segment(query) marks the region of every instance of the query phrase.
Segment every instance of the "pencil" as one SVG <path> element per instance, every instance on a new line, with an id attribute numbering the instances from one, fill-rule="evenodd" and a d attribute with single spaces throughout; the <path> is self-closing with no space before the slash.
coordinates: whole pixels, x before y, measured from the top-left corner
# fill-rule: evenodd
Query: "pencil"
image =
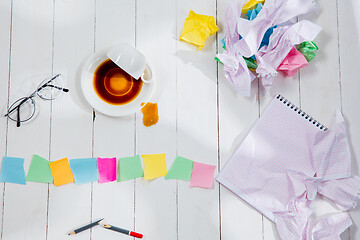
<path id="1" fill-rule="evenodd" d="M 143 238 L 143 234 L 138 233 L 128 230 L 117 227 L 107 224 L 102 224 L 101 226 L 106 229 L 112 230 L 118 232 L 131 236 L 138 238 Z"/>
<path id="2" fill-rule="evenodd" d="M 84 226 L 80 228 L 76 229 L 67 235 L 74 235 L 80 232 L 84 231 L 93 227 L 101 224 L 101 221 L 105 218 L 103 218 L 97 221 Z"/>

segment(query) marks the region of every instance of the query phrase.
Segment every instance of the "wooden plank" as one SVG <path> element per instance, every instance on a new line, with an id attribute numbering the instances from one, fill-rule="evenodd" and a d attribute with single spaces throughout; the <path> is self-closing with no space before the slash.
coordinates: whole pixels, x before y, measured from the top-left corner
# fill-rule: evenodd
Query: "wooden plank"
<path id="1" fill-rule="evenodd" d="M 179 58 L 177 62 L 177 123 L 178 143 L 177 141 L 178 154 L 198 162 L 215 165 L 218 166 L 217 95 L 217 66 L 214 58 L 216 51 L 216 35 L 212 35 L 206 42 L 205 47 L 200 51 L 194 46 L 178 40 L 177 49 L 177 57 Z M 212 189 L 190 188 L 188 182 L 178 181 L 178 217 L 179 239 L 220 239 L 219 208 L 219 185 L 214 180 L 214 186 Z M 190 9 L 197 13 L 216 17 L 216 1 L 180 1 L 177 5 L 177 39 L 179 39 L 184 23 L 185 17 L 187 19 Z M 215 177 L 218 172 L 216 168 Z"/>
<path id="2" fill-rule="evenodd" d="M 315 41 L 319 48 L 317 55 L 306 68 L 300 70 L 300 99 L 302 110 L 321 123 L 325 126 L 329 127 L 333 116 L 337 108 L 341 109 L 341 97 L 339 73 L 338 35 L 337 14 L 337 0 L 319 1 L 321 11 L 317 14 L 307 19 L 321 26 L 323 29 L 317 37 Z M 318 219 L 326 214 L 333 213 L 339 211 L 330 205 L 331 201 L 318 195 L 310 207 L 315 213 Z M 347 231 L 341 235 L 342 239 L 348 239 Z"/>
<path id="3" fill-rule="evenodd" d="M 309 20 L 321 26 L 323 29 L 317 37 L 315 41 L 319 48 L 317 55 L 306 68 L 300 70 L 300 87 L 301 103 L 303 110 L 326 126 L 329 126 L 332 116 L 336 109 L 341 107 L 340 100 L 339 69 L 337 28 L 337 14 L 336 1 L 332 0 L 330 1 L 319 1 L 321 11 L 316 15 L 310 17 Z"/>
<path id="4" fill-rule="evenodd" d="M 347 130 L 351 146 L 352 162 L 352 172 L 357 175 L 360 175 L 360 149 L 357 147 L 360 142 L 360 129 L 359 125 L 360 119 L 360 113 L 354 108 L 359 100 L 360 83 L 358 80 L 359 78 L 356 70 L 358 67 L 357 57 L 360 53 L 360 17 L 357 13 L 357 11 L 360 7 L 360 2 L 355 0 L 345 2 L 343 1 L 338 1 L 339 44 L 340 60 L 340 73 L 342 100 L 342 109 L 347 126 Z M 350 211 L 350 212 L 354 225 L 350 227 L 350 239 L 355 240 L 360 238 L 359 226 L 360 220 L 360 208 L 358 207 L 354 210 Z"/>
<path id="5" fill-rule="evenodd" d="M 282 96 L 286 98 L 294 104 L 299 107 L 301 107 L 300 100 L 299 85 L 300 73 L 296 74 L 291 77 L 285 77 L 280 71 L 277 76 L 273 79 L 273 83 L 271 87 L 265 92 L 263 91 L 261 86 L 259 91 L 260 95 L 260 117 L 264 110 L 265 110 L 269 103 L 277 94 L 281 94 Z M 264 240 L 272 240 L 279 239 L 275 224 L 270 220 L 263 215 L 263 224 Z"/>
<path id="6" fill-rule="evenodd" d="M 297 106 L 301 107 L 299 100 L 300 99 L 299 92 L 299 74 L 295 74 L 294 76 L 290 77 L 286 77 L 279 73 L 273 81 L 273 84 L 267 93 L 263 94 L 262 92 L 260 99 L 260 115 L 266 108 L 269 102 L 278 94 L 280 94 Z M 274 240 L 279 238 L 276 228 L 275 223 L 270 220 L 263 215 L 263 224 L 264 240 Z"/>
<path id="7" fill-rule="evenodd" d="M 11 65 L 10 72 L 10 105 L 19 98 L 26 96 L 35 90 L 43 79 L 43 74 L 51 74 L 52 66 L 52 37 L 53 3 L 50 1 L 13 1 Z M 29 182 L 26 185 L 6 184 L 6 188 L 4 202 L 4 214 L 3 239 L 23 239 L 27 238 L 36 239 L 46 239 L 47 204 L 48 190 L 48 184 L 33 183 Z M 25 158 L 25 172 L 27 173 L 33 154 L 38 154 L 46 158 L 49 154 L 50 120 L 50 102 L 36 98 L 36 106 L 39 110 L 38 116 L 28 123 L 25 123 L 18 129 L 15 122 L 9 122 L 7 145 L 7 152 L 8 156 L 12 156 Z"/>
<path id="8" fill-rule="evenodd" d="M 122 1 L 110 0 L 98 1 L 96 5 L 96 24 L 95 47 L 96 51 L 112 46 L 121 42 L 127 42 L 133 46 L 135 43 L 135 3 L 131 0 Z M 95 183 L 93 190 L 92 219 L 98 219 L 104 217 L 107 223 L 117 226 L 129 229 L 133 229 L 134 225 L 134 181 L 125 181 L 127 182 L 102 184 Z M 108 117 L 97 112 L 94 124 L 94 156 L 107 157 L 111 157 L 115 156 L 120 157 L 133 156 L 135 147 L 135 114 L 128 116 L 118 118 Z M 93 228 L 92 238 L 97 239 L 119 239 L 119 234 L 115 232 L 106 230 L 99 228 Z"/>
<path id="9" fill-rule="evenodd" d="M 11 1 L 9 0 L 7 1 L 0 1 L 0 21 L 1 25 L 0 30 L 0 69 L 3 69 L 0 72 L 0 86 L 1 84 L 0 93 L 0 97 L 1 109 L 5 113 L 8 106 L 8 89 L 10 61 L 10 50 L 11 42 L 10 44 L 11 34 L 11 17 L 12 11 L 11 6 Z M 7 127 L 7 118 L 1 116 L 0 121 L 0 128 L 2 129 L 0 132 L 0 156 L 1 158 L 6 155 Z M 4 183 L 0 183 L 0 192 L 1 196 L 0 201 L 1 210 L 0 211 L 1 215 L 0 222 L 1 230 L 1 234 L 0 238 L 2 238 L 3 228 L 3 211 L 4 189 Z"/>
<path id="10" fill-rule="evenodd" d="M 159 121 L 156 125 L 149 127 L 143 127 L 142 116 L 140 112 L 136 114 L 136 152 L 139 154 L 145 154 L 166 153 L 167 161 L 167 167 L 169 168 L 176 154 L 176 44 L 176 5 L 175 1 L 159 0 L 154 1 L 138 0 L 136 7 L 136 48 L 146 56 L 153 70 L 157 87 L 157 91 L 151 101 L 158 103 L 159 111 Z M 163 177 L 152 181 L 147 181 L 143 179 L 137 179 L 135 189 L 135 226 L 138 231 L 144 234 L 147 239 L 176 239 L 177 233 L 176 181 L 165 181 Z"/>
<path id="11" fill-rule="evenodd" d="M 301 107 L 300 101 L 299 90 L 299 74 L 295 74 L 294 76 L 290 77 L 285 77 L 280 73 L 273 79 L 273 84 L 267 93 L 261 92 L 260 103 L 260 115 L 266 108 L 269 102 L 278 94 L 280 94 L 294 104 L 299 107 Z M 274 240 L 279 238 L 276 228 L 275 223 L 270 220 L 263 215 L 263 222 L 264 240 Z"/>
<path id="12" fill-rule="evenodd" d="M 94 14 L 95 8 L 94 1 L 80 0 L 78 1 L 55 1 L 54 36 L 54 72 L 60 72 L 66 76 L 70 92 L 53 103 L 52 116 L 51 122 L 52 126 L 51 137 L 51 160 L 57 160 L 65 157 L 72 158 L 92 157 L 92 134 L 93 132 L 92 109 L 81 103 L 81 90 L 78 88 L 80 79 L 79 72 L 82 62 L 93 53 L 94 45 Z M 48 224 L 48 239 L 64 239 L 66 234 L 71 231 L 76 227 L 89 223 L 91 219 L 91 184 L 82 185 L 68 184 L 68 185 L 57 187 L 50 185 L 49 209 Z M 77 235 L 77 239 L 89 239 L 90 235 L 90 230 Z"/>
<path id="13" fill-rule="evenodd" d="M 223 66 L 219 64 L 218 78 L 219 86 L 218 92 L 219 102 L 219 142 L 220 164 L 220 170 L 231 156 L 240 144 L 253 124 L 259 118 L 258 85 L 257 79 L 252 84 L 251 97 L 247 98 L 238 94 L 228 82 L 224 75 Z M 234 239 L 263 239 L 262 226 L 262 215 L 252 207 L 227 189 L 221 185 L 220 192 L 220 200 L 221 206 L 220 210 L 221 222 L 221 239 L 227 240 Z M 220 31 L 218 35 L 218 52 L 222 52 L 222 44 L 220 40 L 224 37 L 225 25 L 225 14 L 227 1 L 222 0 L 217 3 L 217 20 Z"/>

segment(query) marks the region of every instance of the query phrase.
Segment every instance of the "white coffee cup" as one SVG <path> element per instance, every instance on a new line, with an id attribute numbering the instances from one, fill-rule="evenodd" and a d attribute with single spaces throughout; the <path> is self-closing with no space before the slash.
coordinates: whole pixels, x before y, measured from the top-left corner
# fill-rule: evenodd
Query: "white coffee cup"
<path id="1" fill-rule="evenodd" d="M 118 66 L 126 72 L 135 79 L 139 80 L 139 77 L 145 83 L 149 83 L 153 81 L 152 73 L 151 69 L 148 64 L 144 55 L 143 55 L 136 49 L 127 43 L 122 43 L 112 48 L 108 51 L 107 56 Z"/>

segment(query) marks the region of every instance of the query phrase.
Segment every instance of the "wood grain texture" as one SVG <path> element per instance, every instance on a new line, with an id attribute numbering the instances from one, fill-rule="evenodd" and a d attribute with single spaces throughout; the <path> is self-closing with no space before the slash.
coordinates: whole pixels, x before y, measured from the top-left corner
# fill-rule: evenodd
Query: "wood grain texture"
<path id="1" fill-rule="evenodd" d="M 89 55 L 93 53 L 94 43 L 94 18 L 95 2 L 86 0 L 74 1 L 64 1 L 55 1 L 54 22 L 54 72 L 59 72 L 66 76 L 68 85 L 70 90 L 69 94 L 65 94 L 53 103 L 51 123 L 51 136 L 50 159 L 54 161 L 65 157 L 72 158 L 92 157 L 92 146 L 93 118 L 92 109 L 82 106 L 79 98 L 82 96 L 78 87 L 79 79 L 79 71 L 81 64 Z M 83 185 L 68 184 L 63 186 L 56 187 L 50 184 L 49 208 L 48 219 L 48 239 L 64 239 L 65 235 L 77 227 L 81 226 L 90 222 L 91 218 L 91 184 Z M 77 239 L 89 239 L 90 232 L 88 231 L 78 235 Z"/>
<path id="2" fill-rule="evenodd" d="M 360 83 L 356 70 L 358 63 L 356 58 L 360 53 L 360 18 L 357 13 L 360 6 L 358 1 L 318 0 L 321 12 L 308 18 L 324 28 L 315 40 L 320 49 L 309 65 L 292 78 L 277 77 L 268 93 L 264 95 L 257 79 L 252 84 L 252 97 L 245 98 L 236 93 L 224 76 L 222 66 L 214 61 L 215 53 L 221 51 L 222 45 L 220 41 L 224 34 L 226 0 L 171 1 L 167 0 L 122 0 L 59 0 L 53 1 L 37 0 L 2 0 L 0 5 L 0 109 L 5 113 L 8 102 L 27 94 L 35 75 L 60 72 L 65 75 L 71 92 L 50 103 L 38 99 L 39 114 L 33 121 L 18 128 L 5 118 L 0 118 L 0 157 L 5 155 L 25 158 L 26 173 L 34 153 L 54 161 L 64 157 L 72 158 L 95 157 L 124 157 L 136 154 L 166 153 L 168 170 L 177 154 L 199 162 L 217 165 L 217 173 L 234 152 L 274 95 L 280 93 L 329 128 L 335 108 L 341 109 L 344 115 L 350 140 L 353 159 L 352 167 L 355 174 L 360 174 L 360 150 L 356 147 L 360 142 L 360 115 L 354 107 L 359 99 Z M 32 182 L 24 186 L 9 184 L 0 184 L 0 206 L 3 213 L 1 239 L 64 239 L 66 234 L 75 228 L 102 217 L 111 224 L 140 232 L 148 239 L 184 240 L 191 239 L 218 239 L 279 240 L 274 224 L 228 190 L 214 181 L 214 189 L 189 188 L 189 182 L 159 179 L 151 181 L 141 179 L 118 183 L 73 185 L 57 187 Z M 96 112 L 94 118 L 92 108 L 84 101 L 79 86 L 81 64 L 94 52 L 121 42 L 128 42 L 144 54 L 152 67 L 157 83 L 156 91 L 151 101 L 159 103 L 159 123 L 149 128 L 143 126 L 141 112 L 126 117 L 111 118 Z M 189 44 L 178 40 L 189 10 L 216 17 L 220 31 L 209 38 L 201 51 Z M 99 228 L 94 228 L 77 235 L 75 239 L 116 239 L 129 237 Z M 340 237 L 344 240 L 355 240 L 359 238 L 360 207 L 350 212 L 354 225 Z M 318 216 L 337 210 L 319 196 L 312 205 Z"/>
<path id="3" fill-rule="evenodd" d="M 216 51 L 216 35 L 212 35 L 207 40 L 204 48 L 200 51 L 195 46 L 180 40 L 177 45 L 177 57 L 179 58 L 177 62 L 177 125 L 178 132 L 177 140 L 178 154 L 197 162 L 218 166 L 218 155 L 217 108 L 217 67 L 214 58 Z M 219 214 L 219 185 L 215 181 L 212 189 L 190 188 L 188 182 L 178 181 L 178 215 L 179 239 L 219 239 L 220 235 Z M 216 16 L 216 1 L 202 1 L 178 1 L 177 6 L 177 39 L 179 39 L 184 23 L 184 19 L 188 16 L 190 9 L 196 13 L 205 15 Z M 215 177 L 218 172 L 216 168 Z"/>
<path id="4" fill-rule="evenodd" d="M 1 1 L 0 4 L 0 54 L 0 105 L 1 113 L 5 113 L 7 109 L 8 105 L 8 89 L 10 67 L 11 41 L 11 36 L 12 24 L 11 20 L 12 12 L 12 8 L 11 1 L 10 0 L 6 1 Z M 6 117 L 0 117 L 0 159 L 7 154 L 7 125 L 8 121 Z M 0 204 L 1 208 L 0 211 L 1 215 L 0 222 L 1 230 L 0 234 L 1 234 L 0 238 L 2 238 L 3 230 L 3 208 L 4 192 L 5 184 L 1 182 L 0 187 Z"/>
<path id="5" fill-rule="evenodd" d="M 360 54 L 360 17 L 357 12 L 360 7 L 360 2 L 355 0 L 345 2 L 343 1 L 338 1 L 339 52 L 339 56 L 341 88 L 342 111 L 347 125 L 347 131 L 351 145 L 352 163 L 352 170 L 354 174 L 359 175 L 360 173 L 360 149 L 357 147 L 360 142 L 360 129 L 359 125 L 360 121 L 360 115 L 355 106 L 358 106 L 360 86 L 359 76 L 357 72 L 358 66 L 358 62 L 357 58 Z M 350 239 L 355 240 L 360 238 L 359 224 L 360 222 L 360 209 L 359 204 L 354 210 L 350 212 L 354 225 L 350 227 Z"/>
<path id="6" fill-rule="evenodd" d="M 323 28 L 315 40 L 320 50 L 317 55 L 306 68 L 300 70 L 300 101 L 302 110 L 331 130 L 331 125 L 336 109 L 341 109 L 341 91 L 338 44 L 338 30 L 337 7 L 337 1 L 321 1 L 317 2 L 323 6 L 318 14 L 311 17 L 309 19 Z M 318 195 L 310 207 L 314 212 L 315 216 L 319 218 L 327 214 L 339 212 L 339 210 L 334 208 L 327 199 Z M 342 233 L 342 239 L 348 239 L 348 232 Z"/>
<path id="7" fill-rule="evenodd" d="M 225 77 L 223 71 L 223 67 L 220 63 L 218 66 L 218 95 L 219 101 L 218 105 L 219 123 L 219 138 L 220 168 L 225 165 L 227 161 L 238 147 L 252 126 L 259 116 L 258 87 L 258 80 L 252 81 L 251 98 L 245 98 L 239 95 L 233 88 Z M 246 235 L 246 239 L 263 239 L 262 215 L 251 206 L 224 187 L 220 186 L 221 239 L 227 240 L 236 239 L 243 239 Z M 220 40 L 224 37 L 225 25 L 225 13 L 227 5 L 227 1 L 218 1 L 217 8 L 217 20 L 220 30 L 218 36 L 218 51 L 222 53 L 222 44 Z"/>
<path id="8" fill-rule="evenodd" d="M 150 127 L 144 127 L 142 120 L 142 115 L 139 111 L 136 115 L 136 154 L 166 153 L 167 163 L 167 169 L 172 164 L 176 154 L 176 69 L 175 60 L 176 42 L 175 38 L 176 20 L 176 1 L 158 0 L 154 1 L 140 0 L 136 0 L 136 48 L 145 55 L 153 70 L 156 83 L 156 91 L 151 101 L 158 103 L 159 113 L 159 123 Z M 176 239 L 177 231 L 176 185 L 175 181 L 165 181 L 163 177 L 149 181 L 142 179 L 137 179 L 135 189 L 135 230 L 143 234 L 148 239 L 157 239 L 161 240 L 170 239 Z"/>
<path id="9" fill-rule="evenodd" d="M 21 97 L 27 96 L 34 91 L 43 79 L 43 75 L 51 74 L 52 66 L 52 35 L 53 31 L 52 22 L 52 2 L 46 1 L 16 1 L 13 3 L 12 34 L 12 43 L 10 77 L 10 105 Z M 48 188 L 47 184 L 41 184 L 28 182 L 27 185 L 6 184 L 6 193 L 4 199 L 4 222 L 2 239 L 23 239 L 27 237 L 35 239 L 46 239 L 47 206 Z M 15 122 L 9 121 L 7 141 L 8 145 L 7 152 L 8 156 L 20 157 L 25 158 L 25 173 L 28 170 L 33 154 L 36 153 L 46 158 L 49 157 L 50 119 L 50 102 L 42 100 L 36 97 L 36 106 L 38 109 L 38 114 L 28 123 L 23 123 L 18 129 Z M 19 224 L 22 226 L 22 231 L 17 231 Z M 21 151 L 18 150 L 21 145 Z"/>
<path id="10" fill-rule="evenodd" d="M 134 46 L 135 44 L 135 5 L 134 1 L 101 0 L 96 2 L 95 52 L 112 46 L 122 42 L 126 42 Z M 119 183 L 116 182 L 103 184 L 94 183 L 93 188 L 92 219 L 105 218 L 106 222 L 123 228 L 134 229 L 134 181 L 127 181 Z M 129 116 L 117 118 L 108 117 L 96 112 L 96 116 L 94 122 L 94 157 L 125 157 L 134 155 L 135 143 L 135 114 Z M 92 238 L 97 239 L 119 239 L 119 234 L 115 232 L 105 230 L 101 228 L 92 228 Z"/>

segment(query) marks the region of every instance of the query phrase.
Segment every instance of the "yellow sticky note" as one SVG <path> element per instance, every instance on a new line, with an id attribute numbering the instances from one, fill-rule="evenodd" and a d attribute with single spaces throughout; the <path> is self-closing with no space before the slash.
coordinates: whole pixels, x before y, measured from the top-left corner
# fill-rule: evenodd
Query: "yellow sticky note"
<path id="1" fill-rule="evenodd" d="M 73 183 L 74 181 L 73 175 L 71 170 L 70 165 L 67 158 L 65 158 L 52 162 L 49 163 L 50 169 L 53 176 L 54 181 L 54 185 L 56 186 L 65 185 L 63 184 Z"/>
<path id="2" fill-rule="evenodd" d="M 180 40 L 188 42 L 193 44 L 199 47 L 199 51 L 200 50 L 204 47 L 206 39 L 211 35 L 218 31 L 219 29 L 216 25 L 214 17 L 210 16 L 197 14 L 191 10 L 190 10 L 188 18 L 186 18 L 180 38 Z"/>
<path id="3" fill-rule="evenodd" d="M 248 2 L 244 5 L 242 9 L 242 13 L 246 14 L 248 10 L 254 9 L 257 4 L 262 3 L 262 4 L 266 1 L 264 0 L 249 0 L 249 2 Z"/>
<path id="4" fill-rule="evenodd" d="M 144 162 L 144 179 L 148 180 L 157 178 L 163 176 L 167 175 L 166 160 L 166 154 L 150 154 L 148 155 L 142 155 L 142 158 Z"/>

